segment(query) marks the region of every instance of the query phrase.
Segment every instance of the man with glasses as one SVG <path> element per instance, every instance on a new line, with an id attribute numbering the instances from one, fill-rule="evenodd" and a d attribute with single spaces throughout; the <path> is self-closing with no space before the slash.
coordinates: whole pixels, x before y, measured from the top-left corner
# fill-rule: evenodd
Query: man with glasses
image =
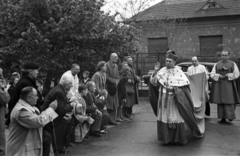
<path id="1" fill-rule="evenodd" d="M 236 83 L 236 80 L 239 76 L 239 70 L 235 62 L 229 60 L 230 51 L 224 50 L 221 53 L 221 58 L 222 60 L 216 63 L 213 68 L 211 74 L 211 78 L 213 79 L 211 92 L 210 97 L 210 102 L 218 104 L 217 110 L 218 112 L 218 118 L 221 118 L 220 123 L 227 123 L 226 119 L 230 120 L 231 121 L 236 118 L 235 113 L 235 105 L 240 102 L 240 98 L 238 94 Z"/>
<path id="2" fill-rule="evenodd" d="M 49 150 L 47 154 L 44 149 L 45 148 L 50 149 L 51 143 L 51 138 L 48 142 L 48 147 L 46 147 L 46 138 L 43 137 L 43 127 L 48 123 L 58 116 L 55 111 L 58 105 L 56 101 L 50 104 L 48 108 L 45 111 L 41 112 L 39 110 L 36 106 L 38 98 L 37 90 L 30 86 L 29 86 L 22 89 L 20 96 L 20 98 L 18 102 L 12 111 L 11 118 L 9 133 L 7 144 L 7 155 L 10 156 L 18 155 L 25 156 L 29 155 L 42 156 L 49 156 Z"/>

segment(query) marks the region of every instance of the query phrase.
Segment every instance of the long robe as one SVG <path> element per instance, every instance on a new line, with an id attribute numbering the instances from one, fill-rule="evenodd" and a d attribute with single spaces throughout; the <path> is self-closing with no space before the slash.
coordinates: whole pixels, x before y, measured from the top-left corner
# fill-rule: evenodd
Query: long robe
<path id="1" fill-rule="evenodd" d="M 225 61 L 220 61 L 214 65 L 213 70 L 212 68 L 211 76 L 213 80 L 212 82 L 212 86 L 210 98 L 210 102 L 218 104 L 218 118 L 236 119 L 235 110 L 235 104 L 240 103 L 240 97 L 238 93 L 237 87 L 236 80 L 239 76 L 239 70 L 237 66 L 233 61 L 227 60 Z M 220 78 L 220 75 L 227 76 L 224 78 Z"/>
<path id="2" fill-rule="evenodd" d="M 151 98 L 157 98 L 158 96 L 157 111 L 155 110 L 153 111 L 157 114 L 158 122 L 158 137 L 159 141 L 164 141 L 162 142 L 166 144 L 172 142 L 181 144 L 185 144 L 187 141 L 185 129 L 185 124 L 188 126 L 194 136 L 199 138 L 203 136 L 203 131 L 201 131 L 198 125 L 197 120 L 194 113 L 195 113 L 194 106 L 191 97 L 189 87 L 188 89 L 189 82 L 185 74 L 177 67 L 173 69 L 168 69 L 164 66 L 155 76 L 150 79 L 151 83 L 156 86 L 160 84 L 159 89 L 159 95 L 157 96 L 156 90 L 152 85 L 149 89 L 152 91 L 149 91 Z M 156 104 L 152 103 L 157 101 L 155 99 L 151 99 L 150 101 L 154 109 L 156 109 Z M 171 86 L 173 89 L 166 89 L 167 86 Z"/>
<path id="3" fill-rule="evenodd" d="M 220 61 L 216 64 L 214 66 L 211 73 L 211 76 L 213 80 L 212 83 L 212 87 L 211 91 L 210 100 L 211 103 L 224 104 L 233 104 L 240 103 L 240 99 L 237 90 L 236 80 L 239 76 L 239 71 L 237 66 L 233 61 L 227 60 L 226 62 Z M 226 75 L 228 77 L 224 78 L 219 78 L 220 74 L 222 75 Z"/>

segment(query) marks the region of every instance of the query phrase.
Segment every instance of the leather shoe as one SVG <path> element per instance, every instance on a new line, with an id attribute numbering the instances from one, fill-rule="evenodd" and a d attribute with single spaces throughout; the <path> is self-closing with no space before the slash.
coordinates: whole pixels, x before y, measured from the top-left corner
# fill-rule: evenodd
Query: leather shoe
<path id="1" fill-rule="evenodd" d="M 101 130 L 100 133 L 102 134 L 106 134 L 109 133 L 105 130 Z"/>
<path id="2" fill-rule="evenodd" d="M 108 123 L 111 125 L 119 125 L 119 123 L 117 122 L 113 122 L 115 121 Z"/>
<path id="3" fill-rule="evenodd" d="M 101 134 L 99 132 L 93 131 L 95 132 L 90 132 L 89 134 L 90 136 L 101 137 Z"/>
<path id="4" fill-rule="evenodd" d="M 123 122 L 125 120 L 123 120 L 119 118 L 119 119 L 116 120 L 116 122 Z"/>

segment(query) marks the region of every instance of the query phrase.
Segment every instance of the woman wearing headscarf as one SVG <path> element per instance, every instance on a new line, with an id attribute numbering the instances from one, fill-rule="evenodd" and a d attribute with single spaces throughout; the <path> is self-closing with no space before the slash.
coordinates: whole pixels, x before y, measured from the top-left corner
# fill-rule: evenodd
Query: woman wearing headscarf
<path id="1" fill-rule="evenodd" d="M 128 91 L 127 85 L 132 85 L 133 88 L 133 81 L 134 81 L 132 77 L 131 76 L 130 69 L 127 62 L 123 62 L 122 64 L 122 68 L 120 72 L 120 80 L 118 88 L 119 89 L 118 93 L 119 101 L 120 108 L 119 106 L 118 116 L 123 120 L 126 120 L 131 117 L 130 116 L 129 108 L 132 107 L 135 102 L 134 101 L 134 96 L 133 94 L 129 94 Z"/>

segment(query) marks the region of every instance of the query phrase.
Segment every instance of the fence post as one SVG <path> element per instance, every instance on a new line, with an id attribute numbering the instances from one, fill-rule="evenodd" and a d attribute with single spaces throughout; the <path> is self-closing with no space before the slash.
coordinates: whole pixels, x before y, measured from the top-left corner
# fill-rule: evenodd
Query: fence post
<path id="1" fill-rule="evenodd" d="M 140 72 L 138 66 L 138 59 L 139 55 L 138 57 L 139 53 L 137 51 L 136 54 L 136 65 L 137 75 L 140 75 Z"/>

